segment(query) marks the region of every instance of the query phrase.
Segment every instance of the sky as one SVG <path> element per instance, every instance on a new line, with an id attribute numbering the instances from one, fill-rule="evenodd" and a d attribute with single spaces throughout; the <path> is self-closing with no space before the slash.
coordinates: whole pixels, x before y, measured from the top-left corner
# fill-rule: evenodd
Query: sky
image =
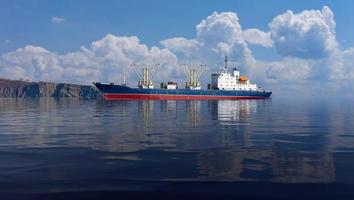
<path id="1" fill-rule="evenodd" d="M 133 71 L 128 66 L 133 63 L 144 65 L 159 63 L 160 67 L 154 79 L 157 86 L 160 81 L 174 80 L 183 85 L 185 78 L 180 67 L 181 62 L 191 65 L 206 64 L 201 80 L 204 86 L 210 81 L 210 74 L 216 70 L 226 54 L 231 60 L 231 64 L 236 66 L 255 83 L 278 94 L 299 92 L 304 95 L 327 94 L 353 95 L 354 77 L 354 23 L 354 1 L 326 1 L 246 0 L 242 1 L 232 0 L 211 1 L 207 0 L 134 0 L 106 1 L 63 0 L 59 1 L 39 0 L 1 0 L 0 5 L 0 74 L 2 78 L 89 84 L 93 81 L 121 83 L 123 68 L 128 68 L 128 83 L 135 87 L 137 79 Z"/>

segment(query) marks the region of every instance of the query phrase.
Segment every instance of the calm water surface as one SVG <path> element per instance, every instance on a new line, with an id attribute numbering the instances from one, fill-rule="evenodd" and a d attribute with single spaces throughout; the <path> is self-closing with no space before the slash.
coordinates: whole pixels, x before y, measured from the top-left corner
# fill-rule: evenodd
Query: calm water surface
<path id="1" fill-rule="evenodd" d="M 129 192 L 136 194 L 143 192 L 166 192 L 170 194 L 201 194 L 218 196 L 240 194 L 244 196 L 256 195 L 258 190 L 261 195 L 288 195 L 286 191 L 299 195 L 298 191 L 302 191 L 310 195 L 315 187 L 316 193 L 346 197 L 354 197 L 354 102 L 349 100 L 301 99 L 278 99 L 227 101 L 113 101 L 64 99 L 60 100 L 48 98 L 32 100 L 0 99 L 0 192 L 4 194 L 25 194 L 55 194 L 75 192 L 85 194 L 96 191 Z M 272 193 L 263 188 L 273 188 Z M 290 188 L 296 188 L 294 192 Z"/>

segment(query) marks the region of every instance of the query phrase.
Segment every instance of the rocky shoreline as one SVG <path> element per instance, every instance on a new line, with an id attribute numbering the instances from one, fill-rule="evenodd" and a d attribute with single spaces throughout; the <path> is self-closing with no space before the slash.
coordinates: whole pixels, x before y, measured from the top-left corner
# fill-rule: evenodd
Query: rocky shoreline
<path id="1" fill-rule="evenodd" d="M 78 98 L 93 99 L 102 97 L 99 90 L 93 86 L 87 85 L 80 85 L 64 83 L 39 82 L 33 82 L 17 80 L 0 79 L 0 98 L 39 98 L 44 97 L 67 98 Z"/>

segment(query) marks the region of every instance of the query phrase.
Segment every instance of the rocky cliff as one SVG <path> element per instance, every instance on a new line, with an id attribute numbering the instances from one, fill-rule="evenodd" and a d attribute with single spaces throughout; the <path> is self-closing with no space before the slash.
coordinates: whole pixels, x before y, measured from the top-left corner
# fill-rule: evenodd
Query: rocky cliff
<path id="1" fill-rule="evenodd" d="M 84 85 L 79 85 L 63 83 L 38 82 L 18 81 L 4 79 L 0 79 L 0 98 L 27 98 L 50 97 L 56 97 L 60 98 L 65 97 L 93 98 L 100 98 L 100 93 L 94 86 Z"/>

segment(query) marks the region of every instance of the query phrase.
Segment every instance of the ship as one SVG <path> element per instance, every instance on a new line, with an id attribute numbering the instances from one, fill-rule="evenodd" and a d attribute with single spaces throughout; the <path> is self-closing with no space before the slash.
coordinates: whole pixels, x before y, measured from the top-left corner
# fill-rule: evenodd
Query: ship
<path id="1" fill-rule="evenodd" d="M 252 84 L 247 76 L 241 76 L 240 72 L 235 66 L 230 73 L 228 67 L 228 60 L 225 56 L 224 64 L 217 73 L 211 74 L 211 82 L 206 89 L 202 89 L 199 80 L 200 76 L 202 73 L 202 64 L 198 67 L 187 67 L 183 68 L 188 79 L 184 88 L 178 88 L 178 84 L 172 81 L 161 83 L 160 88 L 155 88 L 152 79 L 153 76 L 156 71 L 157 65 L 153 69 L 146 67 L 141 70 L 135 70 L 140 78 L 137 88 L 129 87 L 125 82 L 125 74 L 124 77 L 124 82 L 121 84 L 94 82 L 93 83 L 101 92 L 104 99 L 107 100 L 226 100 L 249 99 L 261 99 L 270 98 L 272 92 L 265 90 L 253 83 Z"/>

